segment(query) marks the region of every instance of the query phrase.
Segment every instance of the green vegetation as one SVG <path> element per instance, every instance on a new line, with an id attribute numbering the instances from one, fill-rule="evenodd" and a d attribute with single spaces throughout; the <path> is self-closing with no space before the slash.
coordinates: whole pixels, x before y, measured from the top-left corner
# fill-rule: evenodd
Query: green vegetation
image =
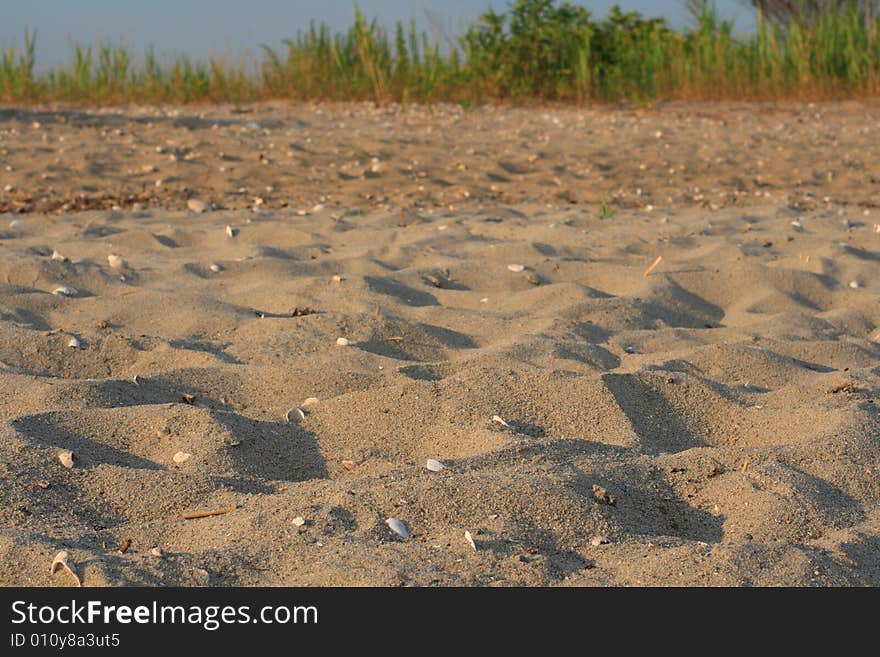
<path id="1" fill-rule="evenodd" d="M 660 19 L 650 19 L 615 8 L 603 20 L 596 20 L 586 8 L 552 0 L 514 0 L 504 14 L 489 10 L 460 37 L 456 47 L 442 49 L 411 23 L 389 33 L 356 9 L 353 25 L 344 33 L 332 33 L 325 25 L 315 26 L 286 41 L 280 52 L 264 46 L 260 60 L 230 64 L 221 60 L 195 61 L 182 57 L 165 64 L 151 50 L 138 60 L 122 45 L 77 46 L 69 63 L 41 72 L 36 68 L 36 36 L 26 31 L 23 46 L 12 45 L 0 53 L 0 101 L 14 103 L 63 101 L 93 103 L 227 101 L 238 102 L 271 98 L 416 102 L 450 101 L 459 103 L 611 100 L 817 98 L 875 95 L 880 89 L 880 17 L 866 13 L 863 2 L 830 3 L 824 11 L 800 17 L 766 19 L 759 13 L 757 33 L 735 37 L 732 22 L 721 20 L 708 0 L 686 0 L 694 25 L 679 33 Z"/>

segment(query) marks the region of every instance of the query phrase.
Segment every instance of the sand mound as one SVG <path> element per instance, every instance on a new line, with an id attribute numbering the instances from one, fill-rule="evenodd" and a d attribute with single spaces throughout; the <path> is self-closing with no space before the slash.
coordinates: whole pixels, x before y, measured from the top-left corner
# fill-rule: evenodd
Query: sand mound
<path id="1" fill-rule="evenodd" d="M 198 214 L 154 209 L 93 211 L 66 216 L 18 215 L 14 228 L 0 235 L 0 515 L 0 584 L 66 585 L 48 571 L 57 550 L 68 549 L 85 585 L 393 585 L 880 584 L 880 421 L 874 400 L 880 387 L 880 238 L 859 209 L 795 209 L 773 202 L 736 208 L 621 209 L 601 220 L 593 206 L 493 203 L 458 208 L 422 207 L 414 211 L 377 207 L 346 215 L 340 208 L 229 210 Z M 545 165 L 496 149 L 486 170 L 507 179 L 539 177 Z M 404 541 L 387 530 L 387 517 L 401 518 L 414 536 Z M 74 452 L 72 469 L 58 461 L 60 449 Z M 288 422 L 287 411 L 303 405 L 303 421 Z M 446 464 L 440 473 L 424 468 L 429 457 Z M 414 175 L 389 168 L 382 180 Z M 659 254 L 664 259 L 648 277 L 642 274 Z M 180 514 L 223 511 L 193 520 Z M 465 529 L 475 537 L 476 552 L 464 541 Z M 110 267 L 110 254 L 123 257 L 124 266 Z"/>

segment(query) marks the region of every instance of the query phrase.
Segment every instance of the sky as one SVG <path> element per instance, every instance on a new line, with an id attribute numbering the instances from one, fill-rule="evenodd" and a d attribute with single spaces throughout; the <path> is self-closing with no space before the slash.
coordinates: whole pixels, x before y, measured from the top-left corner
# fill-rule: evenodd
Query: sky
<path id="1" fill-rule="evenodd" d="M 22 43 L 25 26 L 37 31 L 37 64 L 42 68 L 68 59 L 74 43 L 91 44 L 101 40 L 124 43 L 138 53 L 152 45 L 157 53 L 171 55 L 184 54 L 197 58 L 220 56 L 233 58 L 248 54 L 257 55 L 262 44 L 277 46 L 314 20 L 341 30 L 352 24 L 354 0 L 5 0 L 0 23 L 0 48 Z M 385 26 L 415 18 L 420 27 L 429 31 L 439 24 L 447 36 L 460 34 L 465 26 L 490 6 L 503 12 L 508 0 L 359 0 L 358 4 L 368 18 L 377 18 Z M 688 17 L 682 0 L 617 0 L 625 11 L 635 10 L 647 17 L 665 16 L 675 28 L 685 25 Z M 753 12 L 740 0 L 716 0 L 717 9 L 722 16 L 736 19 L 735 26 L 740 31 L 747 31 L 754 26 Z M 613 1 L 579 0 L 597 16 L 604 17 Z"/>

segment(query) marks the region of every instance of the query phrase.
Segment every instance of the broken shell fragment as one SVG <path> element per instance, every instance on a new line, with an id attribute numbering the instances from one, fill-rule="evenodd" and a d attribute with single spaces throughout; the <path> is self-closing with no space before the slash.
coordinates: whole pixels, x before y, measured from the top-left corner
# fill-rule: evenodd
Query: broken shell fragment
<path id="1" fill-rule="evenodd" d="M 72 468 L 74 464 L 74 453 L 70 450 L 64 449 L 57 452 L 57 457 L 59 461 L 64 467 L 68 468 Z"/>
<path id="2" fill-rule="evenodd" d="M 228 225 L 227 225 L 225 230 L 228 237 L 233 238 L 237 235 L 238 231 L 238 230 Z"/>
<path id="3" fill-rule="evenodd" d="M 512 272 L 519 273 L 519 272 L 523 272 L 525 270 L 525 266 L 521 264 L 510 264 L 506 267 Z"/>
<path id="4" fill-rule="evenodd" d="M 477 548 L 472 536 L 470 532 L 465 530 L 464 535 L 465 539 L 469 546 L 476 552 Z"/>
<path id="5" fill-rule="evenodd" d="M 65 549 L 57 553 L 52 562 L 50 572 L 53 575 L 60 570 L 63 570 L 69 573 L 74 579 L 77 587 L 81 587 L 82 585 L 79 577 L 72 568 L 69 563 L 70 555 Z"/>
<path id="6" fill-rule="evenodd" d="M 336 344 L 339 346 L 347 346 L 350 344 L 349 340 L 343 337 L 339 337 L 338 339 L 337 337 Z"/>
<path id="7" fill-rule="evenodd" d="M 186 452 L 178 451 L 173 455 L 172 459 L 176 464 L 180 464 L 184 463 L 189 460 L 192 456 L 191 454 Z"/>
<path id="8" fill-rule="evenodd" d="M 499 424 L 505 427 L 509 427 L 510 425 L 498 415 L 494 415 L 492 418 L 492 422 L 495 423 Z"/>
<path id="9" fill-rule="evenodd" d="M 222 270 L 222 266 L 216 263 L 212 263 L 209 267 L 210 271 L 215 272 L 213 273 L 218 273 Z"/>
<path id="10" fill-rule="evenodd" d="M 68 261 L 68 258 L 60 253 L 58 250 L 53 250 L 53 252 L 51 258 L 53 260 L 65 262 Z"/>
<path id="11" fill-rule="evenodd" d="M 109 254 L 107 258 L 110 267 L 116 269 L 123 269 L 126 265 L 125 260 L 121 256 L 113 254 Z"/>
<path id="12" fill-rule="evenodd" d="M 72 297 L 76 295 L 77 293 L 76 289 L 66 286 L 60 286 L 55 288 L 52 292 L 52 294 L 57 296 Z"/>
<path id="13" fill-rule="evenodd" d="M 401 520 L 392 517 L 387 519 L 386 523 L 392 531 L 403 539 L 407 539 L 410 537 L 410 533 L 406 525 Z"/>
<path id="14" fill-rule="evenodd" d="M 150 553 L 153 557 L 162 558 L 166 557 L 166 553 L 162 547 L 157 546 L 150 549 Z"/>
<path id="15" fill-rule="evenodd" d="M 442 463 L 434 459 L 427 459 L 426 465 L 426 469 L 433 472 L 439 472 L 443 470 L 446 466 Z"/>
<path id="16" fill-rule="evenodd" d="M 305 525 L 305 519 L 301 516 L 297 516 L 292 520 L 292 524 L 297 527 L 301 527 L 301 526 Z"/>
<path id="17" fill-rule="evenodd" d="M 590 541 L 591 546 L 596 547 L 610 543 L 610 540 L 603 536 L 596 536 Z"/>
<path id="18" fill-rule="evenodd" d="M 77 348 L 77 349 L 81 347 L 81 341 L 77 338 L 74 336 L 69 339 L 67 346 L 71 348 Z"/>
<path id="19" fill-rule="evenodd" d="M 341 464 L 345 469 L 350 471 L 355 469 L 360 463 L 358 461 L 348 460 L 341 460 Z"/>
<path id="20" fill-rule="evenodd" d="M 305 419 L 305 413 L 300 407 L 294 407 L 287 411 L 286 417 L 289 423 L 298 423 Z"/>
<path id="21" fill-rule="evenodd" d="M 319 403 L 319 399 L 316 397 L 309 397 L 304 400 L 301 405 L 301 408 L 306 408 L 310 407 Z"/>

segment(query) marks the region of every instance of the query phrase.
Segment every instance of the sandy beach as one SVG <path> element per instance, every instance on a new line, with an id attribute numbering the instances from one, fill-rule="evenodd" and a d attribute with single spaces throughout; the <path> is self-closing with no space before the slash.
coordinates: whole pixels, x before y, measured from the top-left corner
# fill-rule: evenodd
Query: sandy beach
<path id="1" fill-rule="evenodd" d="M 880 103 L 807 104 L 671 103 L 649 107 L 429 108 L 346 104 L 92 108 L 5 108 L 0 116 L 0 586 L 72 586 L 74 578 L 49 566 L 62 549 L 83 586 L 320 586 L 880 585 L 880 190 Z M 408 538 L 391 531 L 389 518 L 403 522 Z"/>

